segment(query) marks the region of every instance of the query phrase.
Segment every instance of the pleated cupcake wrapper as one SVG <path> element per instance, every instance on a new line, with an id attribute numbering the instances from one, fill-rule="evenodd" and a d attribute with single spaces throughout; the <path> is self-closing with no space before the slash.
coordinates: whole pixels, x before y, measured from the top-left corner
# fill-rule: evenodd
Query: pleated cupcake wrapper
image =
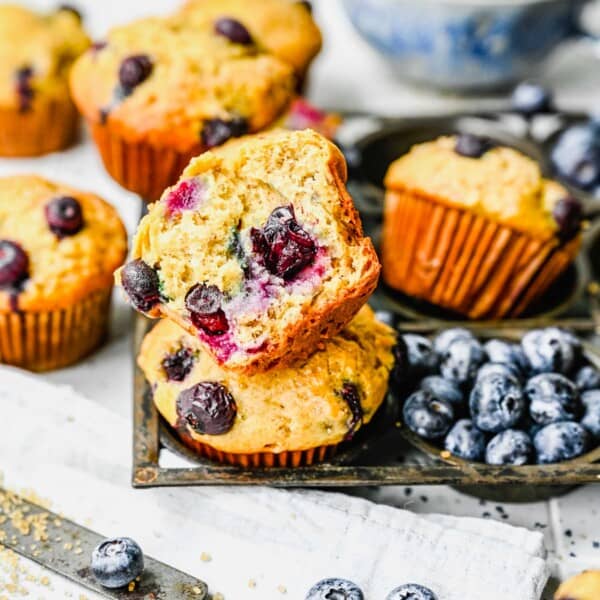
<path id="1" fill-rule="evenodd" d="M 73 142 L 77 133 L 79 117 L 75 107 L 69 98 L 44 102 L 36 102 L 35 98 L 29 110 L 21 112 L 16 108 L 0 108 L 0 156 L 33 156 L 51 152 L 65 148 Z"/>
<path id="2" fill-rule="evenodd" d="M 107 332 L 111 293 L 111 289 L 105 289 L 91 294 L 71 306 L 47 312 L 12 312 L 0 314 L 0 362 L 36 371 L 43 371 L 63 367 L 76 362 L 90 353 L 102 342 Z"/>
<path id="3" fill-rule="evenodd" d="M 323 461 L 333 456 L 337 450 L 338 444 L 322 446 L 305 450 L 291 451 L 286 451 L 279 453 L 235 453 L 221 451 L 205 443 L 195 440 L 185 432 L 179 430 L 175 432 L 185 445 L 201 456 L 220 463 L 244 467 L 292 467 L 309 466 Z"/>
<path id="4" fill-rule="evenodd" d="M 201 145 L 189 152 L 181 152 L 168 147 L 158 147 L 145 142 L 130 142 L 115 132 L 109 123 L 103 125 L 98 123 L 88 122 L 93 137 L 107 171 L 120 185 L 137 194 L 145 201 L 149 203 L 158 200 L 165 189 L 176 182 L 190 160 L 201 152 Z"/>
<path id="5" fill-rule="evenodd" d="M 518 316 L 547 289 L 574 259 L 579 247 L 579 239 L 560 247 L 555 239 L 539 240 L 466 210 L 451 207 L 405 192 L 387 192 L 394 195 L 393 209 L 387 213 L 383 236 L 383 277 L 385 282 L 394 288 L 473 318 L 498 318 Z"/>

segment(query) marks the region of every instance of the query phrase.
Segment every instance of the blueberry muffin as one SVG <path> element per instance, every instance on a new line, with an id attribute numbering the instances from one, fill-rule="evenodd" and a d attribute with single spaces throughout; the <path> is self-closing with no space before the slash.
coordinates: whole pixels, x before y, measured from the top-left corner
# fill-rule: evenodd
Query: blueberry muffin
<path id="1" fill-rule="evenodd" d="M 297 132 L 274 132 L 237 140 L 214 152 L 207 152 L 192 161 L 177 184 L 168 190 L 141 221 L 133 241 L 132 260 L 116 275 L 135 308 L 151 316 L 167 316 L 198 337 L 212 357 L 224 367 L 247 372 L 262 370 L 303 359 L 313 351 L 321 339 L 336 335 L 364 304 L 376 285 L 380 266 L 370 238 L 364 238 L 359 217 L 345 188 L 346 170 L 344 159 L 337 147 L 312 130 Z"/>
<path id="2" fill-rule="evenodd" d="M 383 278 L 390 287 L 473 318 L 498 318 L 518 316 L 535 300 L 541 296 L 575 258 L 581 242 L 580 228 L 581 206 L 560 184 L 545 179 L 534 161 L 511 148 L 495 146 L 487 140 L 464 134 L 458 137 L 444 137 L 414 147 L 390 166 L 385 178 L 386 191 L 382 248 Z"/>
<path id="3" fill-rule="evenodd" d="M 224 20 L 193 26 L 188 18 L 181 15 L 164 18 L 147 18 L 111 30 L 104 42 L 93 47 L 76 62 L 71 75 L 71 87 L 75 103 L 87 120 L 107 170 L 122 185 L 148 201 L 156 201 L 167 186 L 176 182 L 183 169 L 192 157 L 231 138 L 265 129 L 285 110 L 293 95 L 295 76 L 290 65 L 256 45 L 243 26 Z"/>
<path id="4" fill-rule="evenodd" d="M 232 19 L 242 24 L 258 47 L 265 49 L 293 67 L 300 87 L 305 77 L 310 64 L 321 48 L 322 40 L 320 31 L 312 17 L 310 3 L 292 0 L 189 0 L 182 9 L 182 14 L 194 24 L 204 26 L 224 17 Z"/>
<path id="5" fill-rule="evenodd" d="M 600 571 L 596 570 L 589 570 L 571 578 L 562 584 L 555 593 L 554 600 L 598 600 L 600 597 Z"/>
<path id="6" fill-rule="evenodd" d="M 340 443 L 351 438 L 361 427 L 369 422 L 385 398 L 388 378 L 393 362 L 392 347 L 395 341 L 394 330 L 376 320 L 370 308 L 365 306 L 341 333 L 315 348 L 315 353 L 300 365 L 249 376 L 219 368 L 195 337 L 183 331 L 178 325 L 166 319 L 161 320 L 143 340 L 138 362 L 152 388 L 154 401 L 159 411 L 184 442 L 202 455 L 224 462 L 246 466 L 296 466 L 323 460 Z"/>
<path id="7" fill-rule="evenodd" d="M 0 177 L 0 361 L 37 371 L 61 367 L 73 363 L 97 347 L 106 332 L 114 271 L 126 257 L 126 232 L 115 210 L 97 196 L 33 176 Z"/>
<path id="8" fill-rule="evenodd" d="M 0 156 L 32 156 L 50 152 L 64 148 L 72 142 L 77 132 L 78 114 L 70 98 L 68 86 L 68 76 L 72 63 L 89 45 L 89 40 L 81 25 L 79 16 L 71 9 L 59 9 L 50 14 L 38 14 L 20 6 L 5 4 L 0 6 L 0 117 Z"/>

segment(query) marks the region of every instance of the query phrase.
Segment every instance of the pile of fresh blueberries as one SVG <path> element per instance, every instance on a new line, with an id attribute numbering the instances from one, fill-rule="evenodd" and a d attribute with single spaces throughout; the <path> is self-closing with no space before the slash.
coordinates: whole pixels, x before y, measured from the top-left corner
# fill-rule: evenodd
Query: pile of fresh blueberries
<path id="1" fill-rule="evenodd" d="M 364 596 L 362 590 L 354 583 L 345 579 L 335 578 L 327 578 L 318 582 L 310 589 L 304 600 L 364 600 Z M 418 584 L 412 583 L 408 583 L 395 588 L 386 596 L 385 600 L 437 600 L 437 597 L 430 589 Z"/>
<path id="2" fill-rule="evenodd" d="M 497 465 L 549 464 L 573 459 L 600 445 L 600 371 L 587 360 L 578 337 L 569 332 L 555 327 L 528 331 L 518 344 L 499 339 L 479 340 L 467 329 L 453 328 L 442 331 L 433 340 L 414 334 L 400 335 L 395 349 L 396 363 L 392 389 L 403 402 L 402 412 L 405 425 L 413 432 L 463 459 Z"/>

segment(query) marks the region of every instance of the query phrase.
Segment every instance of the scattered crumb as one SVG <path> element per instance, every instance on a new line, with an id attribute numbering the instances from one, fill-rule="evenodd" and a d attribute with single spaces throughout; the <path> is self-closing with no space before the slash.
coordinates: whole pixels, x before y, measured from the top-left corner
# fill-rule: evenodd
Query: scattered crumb
<path id="1" fill-rule="evenodd" d="M 195 585 L 192 589 L 192 592 L 196 595 L 200 595 L 202 593 L 202 589 L 196 586 Z"/>
<path id="2" fill-rule="evenodd" d="M 287 588 L 283 585 L 279 585 L 277 588 L 278 591 L 282 594 L 286 594 L 287 592 Z"/>
<path id="3" fill-rule="evenodd" d="M 440 454 L 441 458 L 445 459 L 449 459 L 451 457 L 451 453 L 449 451 L 445 450 L 444 450 L 440 452 Z"/>
<path id="4" fill-rule="evenodd" d="M 224 600 L 224 595 L 218 592 L 216 592 L 213 596 L 213 600 Z"/>
<path id="5" fill-rule="evenodd" d="M 202 552 L 200 556 L 201 560 L 204 562 L 209 562 L 212 560 L 212 556 L 208 553 L 206 552 Z"/>
<path id="6" fill-rule="evenodd" d="M 133 592 L 134 591 L 136 586 L 136 582 L 135 581 L 131 581 L 128 585 L 128 590 L 129 592 Z"/>
<path id="7" fill-rule="evenodd" d="M 250 579 L 248 582 L 248 587 L 252 589 L 256 588 L 257 584 L 255 580 L 254 579 Z"/>

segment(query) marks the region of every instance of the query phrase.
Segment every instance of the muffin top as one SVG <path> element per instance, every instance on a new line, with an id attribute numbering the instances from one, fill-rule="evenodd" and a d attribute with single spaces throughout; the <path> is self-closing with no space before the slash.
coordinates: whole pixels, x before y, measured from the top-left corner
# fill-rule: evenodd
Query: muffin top
<path id="1" fill-rule="evenodd" d="M 576 575 L 560 585 L 554 596 L 555 600 L 595 600 L 600 598 L 600 570 L 589 570 Z"/>
<path id="2" fill-rule="evenodd" d="M 300 77 L 304 74 L 310 63 L 320 50 L 322 41 L 321 34 L 311 15 L 310 4 L 293 0 L 189 0 L 182 8 L 182 13 L 195 24 L 208 24 L 221 17 L 230 17 L 242 23 L 259 46 L 291 65 Z"/>
<path id="3" fill-rule="evenodd" d="M 558 233 L 559 226 L 553 214 L 558 203 L 569 196 L 564 186 L 544 178 L 537 163 L 530 158 L 511 148 L 498 146 L 487 149 L 484 145 L 480 156 L 472 157 L 459 154 L 456 149 L 459 137 L 441 137 L 436 140 L 416 145 L 406 154 L 391 164 L 384 179 L 387 190 L 409 190 L 446 204 L 470 210 L 511 227 L 543 239 L 549 238 Z"/>
<path id="4" fill-rule="evenodd" d="M 39 94 L 45 97 L 57 97 L 68 92 L 67 82 L 68 72 L 73 62 L 89 45 L 89 40 L 82 27 L 78 15 L 71 10 L 65 9 L 46 15 L 32 12 L 18 5 L 0 5 L 0 106 L 13 107 L 26 111 Z"/>
<path id="5" fill-rule="evenodd" d="M 183 427 L 196 441 L 205 442 L 222 451 L 238 453 L 277 452 L 306 449 L 338 443 L 351 437 L 362 424 L 369 422 L 385 397 L 389 373 L 393 365 L 392 347 L 395 342 L 395 335 L 392 329 L 376 320 L 371 308 L 365 306 L 342 332 L 322 345 L 306 362 L 293 368 L 283 368 L 250 376 L 236 374 L 219 367 L 201 347 L 196 339 L 168 320 L 162 319 L 144 339 L 138 361 L 152 387 L 157 408 L 173 427 Z M 219 408 L 209 419 L 203 410 L 204 402 L 211 404 L 216 394 L 220 397 Z"/>
<path id="6" fill-rule="evenodd" d="M 21 310 L 50 310 L 68 305 L 94 291 L 111 285 L 114 270 L 124 261 L 126 253 L 126 233 L 115 209 L 97 196 L 34 176 L 0 177 L 0 311 Z"/>
<path id="7" fill-rule="evenodd" d="M 71 87 L 75 103 L 88 120 L 98 123 L 107 122 L 129 141 L 143 141 L 160 146 L 165 144 L 183 152 L 197 148 L 201 150 L 221 144 L 228 138 L 259 130 L 270 124 L 285 109 L 293 94 L 295 77 L 291 66 L 257 46 L 245 30 L 228 21 L 217 21 L 195 26 L 182 14 L 165 18 L 146 18 L 111 30 L 104 44 L 97 44 L 77 61 L 72 71 Z"/>

